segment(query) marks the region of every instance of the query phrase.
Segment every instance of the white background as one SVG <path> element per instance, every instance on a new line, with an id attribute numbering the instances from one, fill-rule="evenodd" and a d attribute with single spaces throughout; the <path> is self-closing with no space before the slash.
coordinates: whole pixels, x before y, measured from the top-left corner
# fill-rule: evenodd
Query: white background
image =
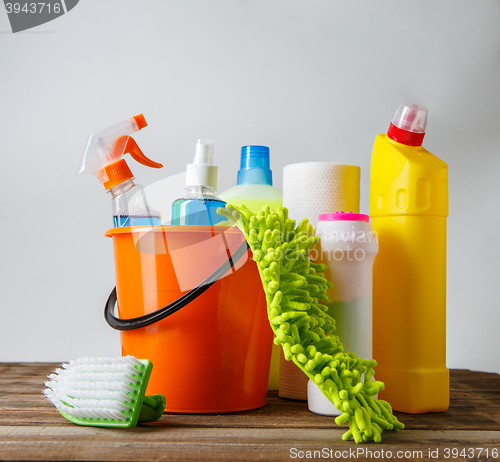
<path id="1" fill-rule="evenodd" d="M 448 367 L 500 372 L 500 271 L 500 2 L 488 0 L 352 1 L 148 0 L 84 0 L 65 16 L 24 33 L 12 34 L 4 8 L 0 5 L 0 188 L 1 196 L 0 283 L 0 361 L 61 361 L 80 356 L 120 355 L 119 335 L 106 325 L 102 313 L 105 300 L 114 284 L 112 245 L 102 233 L 111 226 L 110 199 L 93 176 L 73 177 L 88 134 L 143 111 L 150 125 L 135 137 L 147 156 L 166 165 L 160 172 L 135 164 L 131 168 L 143 185 L 182 171 L 191 160 L 196 138 L 215 139 L 215 160 L 219 167 L 219 191 L 235 185 L 240 146 L 248 144 L 270 145 L 275 184 L 280 189 L 284 165 L 307 160 L 346 162 L 362 166 L 361 212 L 368 213 L 369 165 L 374 136 L 386 131 L 393 114 L 403 99 L 429 107 L 429 124 L 424 146 L 449 164 L 450 198 L 448 277 Z"/>

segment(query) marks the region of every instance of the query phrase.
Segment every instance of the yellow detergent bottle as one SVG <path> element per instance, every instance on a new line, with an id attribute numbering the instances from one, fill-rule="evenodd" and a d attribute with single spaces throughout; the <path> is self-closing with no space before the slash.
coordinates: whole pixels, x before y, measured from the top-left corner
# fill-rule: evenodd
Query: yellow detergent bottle
<path id="1" fill-rule="evenodd" d="M 427 108 L 411 103 L 402 103 L 392 120 L 387 135 L 378 135 L 375 140 L 371 163 L 370 190 L 370 213 L 373 228 L 379 239 L 379 252 L 374 262 L 373 278 L 373 356 L 377 361 L 376 378 L 384 382 L 386 387 L 379 397 L 390 402 L 394 410 L 411 413 L 417 413 L 445 411 L 449 406 L 449 372 L 446 366 L 446 225 L 448 213 L 448 173 L 447 164 L 422 147 L 427 120 Z"/>
<path id="2" fill-rule="evenodd" d="M 283 196 L 282 192 L 276 188 L 272 186 L 272 172 L 270 168 L 270 154 L 268 146 L 261 146 L 251 145 L 241 147 L 241 160 L 240 167 L 237 178 L 237 185 L 219 195 L 219 198 L 232 205 L 238 206 L 243 205 L 253 212 L 258 213 L 264 206 L 269 205 L 273 210 L 278 206 L 282 206 Z M 268 390 L 279 390 L 279 382 L 280 352 L 281 347 L 273 343 L 268 386 Z"/>

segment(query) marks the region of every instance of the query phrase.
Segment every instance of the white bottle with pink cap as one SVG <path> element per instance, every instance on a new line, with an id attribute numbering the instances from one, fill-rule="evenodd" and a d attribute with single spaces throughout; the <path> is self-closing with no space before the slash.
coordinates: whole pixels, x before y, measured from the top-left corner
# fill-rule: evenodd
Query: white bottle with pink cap
<path id="1" fill-rule="evenodd" d="M 363 359 L 372 359 L 372 271 L 374 259 L 378 252 L 378 240 L 370 225 L 368 215 L 342 212 L 320 215 L 316 233 L 320 240 L 311 252 L 311 256 L 316 262 L 326 264 L 325 276 L 333 285 L 329 292 L 328 314 L 336 320 L 336 332 L 343 344 L 345 351 L 352 352 Z M 324 415 L 339 415 L 340 413 L 312 381 L 308 383 L 308 397 L 309 409 L 313 412 Z"/>

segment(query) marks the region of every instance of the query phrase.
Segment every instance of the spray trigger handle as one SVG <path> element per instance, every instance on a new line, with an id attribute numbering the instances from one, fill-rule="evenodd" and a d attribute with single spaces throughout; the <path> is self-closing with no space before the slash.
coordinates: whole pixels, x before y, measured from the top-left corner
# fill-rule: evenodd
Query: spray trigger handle
<path id="1" fill-rule="evenodd" d="M 136 142 L 132 137 L 128 136 L 120 136 L 116 141 L 114 146 L 113 153 L 115 158 L 121 158 L 127 153 L 131 155 L 133 159 L 139 163 L 148 167 L 155 168 L 162 168 L 163 165 L 152 160 L 147 157 L 146 156 L 139 147 Z"/>

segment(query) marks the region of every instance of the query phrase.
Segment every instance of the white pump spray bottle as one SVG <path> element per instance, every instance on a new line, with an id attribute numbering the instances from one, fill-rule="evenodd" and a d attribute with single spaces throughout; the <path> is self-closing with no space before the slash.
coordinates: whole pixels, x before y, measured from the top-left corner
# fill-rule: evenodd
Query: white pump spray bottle
<path id="1" fill-rule="evenodd" d="M 208 225 L 212 226 L 227 219 L 216 212 L 219 207 L 224 208 L 227 203 L 215 196 L 217 185 L 218 166 L 213 165 L 213 140 L 199 139 L 196 145 L 193 163 L 188 165 L 186 171 L 186 194 L 172 203 L 172 224 L 177 225 Z"/>

